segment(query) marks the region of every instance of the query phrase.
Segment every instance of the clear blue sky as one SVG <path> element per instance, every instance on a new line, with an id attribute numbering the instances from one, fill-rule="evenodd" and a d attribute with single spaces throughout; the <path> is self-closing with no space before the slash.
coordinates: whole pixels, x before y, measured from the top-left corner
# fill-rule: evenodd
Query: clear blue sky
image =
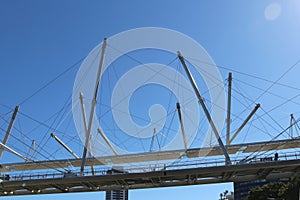
<path id="1" fill-rule="evenodd" d="M 203 0 L 179 1 L 161 1 L 157 0 L 149 1 L 111 1 L 47 0 L 43 1 L 33 0 L 22 1 L 12 0 L 1 0 L 0 6 L 0 93 L 1 115 L 22 102 L 37 90 L 73 64 L 87 55 L 104 38 L 132 28 L 151 26 L 170 28 L 181 32 L 193 38 L 205 48 L 217 65 L 221 66 L 220 70 L 225 81 L 228 71 L 233 71 L 237 80 L 236 85 L 239 91 L 243 91 L 252 99 L 256 99 L 265 90 L 272 86 L 256 103 L 262 103 L 264 111 L 273 116 L 268 120 L 272 122 L 273 117 L 283 128 L 289 124 L 289 114 L 294 113 L 297 119 L 300 115 L 299 98 L 295 98 L 290 101 L 286 100 L 298 94 L 300 86 L 299 80 L 300 68 L 299 64 L 291 68 L 300 58 L 300 2 L 296 0 L 258 1 L 249 0 L 243 1 L 236 0 L 230 1 Z M 21 104 L 21 111 L 37 119 L 44 121 L 50 117 L 54 110 L 61 108 L 71 93 L 76 72 L 78 66 L 32 98 Z M 142 190 L 130 191 L 130 200 L 147 199 L 219 199 L 219 193 L 225 190 L 232 190 L 232 183 L 224 184 Z M 6 199 L 74 199 L 104 199 L 104 192 L 94 193 L 21 197 L 14 197 Z M 290 86 L 296 89 L 264 81 L 244 74 L 248 74 Z M 245 81 L 263 90 L 257 90 L 247 85 L 243 85 Z M 249 135 L 249 141 L 256 139 L 258 135 Z M 20 122 L 18 128 L 26 126 Z M 1 124 L 1 128 L 5 129 L 5 124 Z M 2 159 L 10 160 L 9 156 Z M 245 142 L 245 137 L 240 139 Z"/>

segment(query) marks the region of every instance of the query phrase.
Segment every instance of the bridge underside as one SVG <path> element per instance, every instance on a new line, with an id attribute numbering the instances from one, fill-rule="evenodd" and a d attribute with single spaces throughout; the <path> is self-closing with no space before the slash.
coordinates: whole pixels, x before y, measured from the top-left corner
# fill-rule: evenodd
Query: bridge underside
<path id="1" fill-rule="evenodd" d="M 288 160 L 284 161 L 280 161 L 258 162 L 243 164 L 209 167 L 186 169 L 166 170 L 138 173 L 111 174 L 88 176 L 80 176 L 42 179 L 10 181 L 3 181 L 0 186 L 0 196 L 26 195 L 41 194 L 66 193 L 71 192 L 90 192 L 111 190 L 134 189 L 162 187 L 191 185 L 215 183 L 245 181 L 262 179 L 283 178 L 288 178 L 300 175 L 300 160 Z"/>

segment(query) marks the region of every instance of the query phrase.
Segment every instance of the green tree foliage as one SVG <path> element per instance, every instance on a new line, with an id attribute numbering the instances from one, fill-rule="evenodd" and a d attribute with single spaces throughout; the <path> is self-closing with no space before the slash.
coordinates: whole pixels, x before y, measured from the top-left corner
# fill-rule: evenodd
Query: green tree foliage
<path id="1" fill-rule="evenodd" d="M 281 182 L 273 182 L 266 184 L 261 187 L 257 187 L 253 189 L 250 190 L 249 195 L 247 199 L 248 200 L 266 200 L 269 198 L 280 198 L 282 197 L 278 194 L 283 192 L 278 192 L 280 191 L 287 185 Z M 284 194 L 280 194 L 282 195 Z"/>
<path id="2" fill-rule="evenodd" d="M 248 196 L 245 200 L 266 200 L 270 199 L 283 200 L 298 200 L 299 198 L 299 189 L 300 185 L 299 182 L 299 178 L 292 178 L 290 182 L 289 183 L 275 182 L 268 183 L 262 186 L 263 187 L 258 187 L 251 189 Z"/>

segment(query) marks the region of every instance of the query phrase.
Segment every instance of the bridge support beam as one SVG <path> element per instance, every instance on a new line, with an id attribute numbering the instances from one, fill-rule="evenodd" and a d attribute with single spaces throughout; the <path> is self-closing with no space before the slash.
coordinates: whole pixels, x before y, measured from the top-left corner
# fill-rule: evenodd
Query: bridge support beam
<path id="1" fill-rule="evenodd" d="M 63 147 L 76 159 L 80 158 L 66 145 L 66 144 L 53 133 L 51 133 L 51 137 L 53 138 Z"/>
<path id="2" fill-rule="evenodd" d="M 1 142 L 0 141 L 0 146 L 1 148 L 6 150 L 10 152 L 19 157 L 25 161 L 28 161 L 28 159 L 19 153 L 9 147 L 5 145 Z"/>
<path id="3" fill-rule="evenodd" d="M 183 122 L 182 117 L 180 106 L 180 105 L 179 101 L 176 105 L 178 113 L 179 120 L 181 128 L 182 135 L 184 144 L 184 147 L 185 151 L 186 151 L 188 147 L 187 146 L 186 136 L 185 134 Z"/>
<path id="4" fill-rule="evenodd" d="M 230 145 L 230 136 L 231 120 L 231 98 L 232 82 L 232 73 L 229 73 L 228 78 L 228 86 L 227 103 L 227 119 L 226 136 L 226 144 L 227 146 Z"/>
<path id="5" fill-rule="evenodd" d="M 86 135 L 88 131 L 87 124 L 86 115 L 84 103 L 83 96 L 82 92 L 80 92 L 80 100 L 82 112 L 83 118 L 84 127 L 85 129 L 84 128 Z M 95 166 L 91 165 L 92 174 L 94 175 L 94 167 Z M 92 157 L 91 151 L 88 149 L 88 156 L 91 157 Z M 88 137 L 88 135 L 85 136 Z"/>
<path id="6" fill-rule="evenodd" d="M 101 130 L 99 127 L 97 130 L 98 132 L 104 140 L 106 143 L 108 145 L 115 155 L 118 155 L 118 153 L 113 146 L 107 137 Z"/>
<path id="7" fill-rule="evenodd" d="M 16 106 L 13 113 L 12 117 L 7 130 L 4 138 L 2 144 L 5 145 L 6 145 L 10 134 L 15 120 L 17 114 L 19 109 L 19 106 Z M 3 147 L 1 148 L 0 149 L 0 159 L 1 159 L 4 149 Z"/>
<path id="8" fill-rule="evenodd" d="M 219 144 L 220 148 L 221 148 L 226 160 L 226 164 L 231 164 L 230 158 L 226 149 L 221 139 L 217 129 L 212 119 L 208 110 L 200 93 L 195 81 L 188 68 L 185 62 L 184 58 L 178 50 L 178 57 L 181 62 L 184 69 L 190 81 L 192 86 L 201 105 L 212 129 Z"/>
<path id="9" fill-rule="evenodd" d="M 232 142 L 244 127 L 249 121 L 256 112 L 260 106 L 260 104 L 257 104 L 255 107 L 245 120 L 235 133 L 230 140 L 229 143 L 233 143 Z"/>
<path id="10" fill-rule="evenodd" d="M 92 125 L 94 114 L 94 112 L 97 100 L 98 89 L 100 81 L 101 74 L 104 61 L 104 56 L 106 48 L 107 41 L 106 37 L 103 42 L 102 47 L 100 59 L 99 66 L 96 79 L 93 96 L 91 108 L 89 118 L 86 135 L 86 139 L 83 153 L 82 157 L 82 161 L 80 173 L 81 175 L 82 176 L 84 172 L 84 168 L 86 159 L 86 155 L 90 144 L 90 136 Z"/>

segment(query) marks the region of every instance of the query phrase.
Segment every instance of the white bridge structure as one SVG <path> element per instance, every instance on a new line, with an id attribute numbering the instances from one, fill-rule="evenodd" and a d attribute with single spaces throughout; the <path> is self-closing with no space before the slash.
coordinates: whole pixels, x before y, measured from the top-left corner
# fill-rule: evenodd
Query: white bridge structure
<path id="1" fill-rule="evenodd" d="M 300 152 L 296 152 L 280 154 L 277 161 L 272 154 L 268 157 L 259 157 L 236 160 L 231 159 L 231 164 L 225 164 L 224 159 L 210 159 L 209 157 L 222 154 L 221 147 L 215 147 L 211 152 L 208 158 L 203 159 L 199 159 L 199 153 L 202 149 L 188 149 L 185 155 L 180 155 L 186 157 L 185 161 L 166 166 L 162 165 L 157 165 L 152 167 L 140 165 L 139 168 L 131 168 L 129 172 L 109 173 L 114 169 L 100 167 L 112 161 L 118 164 L 118 160 L 123 161 L 125 156 L 129 163 L 131 159 L 135 162 L 144 162 L 159 158 L 163 159 L 172 159 L 183 151 L 174 151 L 131 155 L 113 156 L 97 158 L 86 158 L 86 166 L 94 166 L 94 170 L 85 170 L 83 175 L 78 171 L 55 173 L 42 173 L 41 170 L 50 169 L 63 169 L 72 166 L 79 169 L 83 159 L 75 159 L 16 163 L 2 164 L 0 171 L 8 175 L 13 171 L 15 175 L 4 176 L 0 186 L 0 196 L 15 195 L 48 194 L 53 193 L 80 192 L 132 189 L 147 188 L 203 184 L 242 181 L 279 178 L 289 178 L 295 176 L 299 176 L 300 170 Z M 237 151 L 241 150 L 245 152 L 262 151 L 299 148 L 300 142 L 298 138 L 293 140 L 285 140 L 270 142 L 251 143 L 245 144 L 226 146 L 230 155 L 234 155 Z M 31 172 L 31 173 L 19 175 L 15 171 L 25 171 Z M 32 173 L 37 170 L 41 172 L 38 173 Z"/>
<path id="2" fill-rule="evenodd" d="M 29 195 L 76 192 L 86 192 L 163 187 L 242 181 L 263 179 L 286 178 L 300 175 L 300 137 L 281 140 L 275 139 L 270 141 L 254 142 L 239 144 L 231 144 L 259 108 L 258 103 L 237 130 L 230 137 L 231 111 L 231 84 L 232 76 L 230 72 L 228 78 L 227 120 L 226 141 L 223 142 L 193 77 L 186 64 L 183 55 L 178 51 L 178 57 L 197 97 L 200 105 L 203 110 L 208 123 L 218 144 L 210 148 L 189 148 L 186 143 L 185 131 L 179 102 L 177 106 L 178 117 L 182 135 L 184 149 L 161 151 L 153 151 L 141 153 L 125 154 L 119 154 L 107 136 L 98 128 L 98 133 L 115 155 L 93 157 L 89 152 L 90 137 L 93 117 L 97 99 L 97 91 L 100 81 L 100 77 L 106 45 L 106 41 L 104 39 L 97 78 L 94 89 L 95 93 L 88 119 L 86 116 L 82 93 L 80 98 L 86 133 L 86 139 L 82 156 L 79 156 L 56 135 L 52 132 L 51 137 L 69 153 L 72 158 L 65 159 L 39 160 L 29 159 L 11 148 L 7 144 L 19 107 L 16 107 L 3 140 L 0 144 L 0 158 L 5 150 L 24 160 L 24 162 L 12 162 L 0 164 L 1 181 L 0 186 L 0 196 Z M 122 165 L 124 170 L 117 170 L 112 168 L 112 164 L 116 166 Z M 285 131 L 296 125 L 298 121 L 294 121 Z M 237 156 L 238 153 L 245 156 Z"/>

